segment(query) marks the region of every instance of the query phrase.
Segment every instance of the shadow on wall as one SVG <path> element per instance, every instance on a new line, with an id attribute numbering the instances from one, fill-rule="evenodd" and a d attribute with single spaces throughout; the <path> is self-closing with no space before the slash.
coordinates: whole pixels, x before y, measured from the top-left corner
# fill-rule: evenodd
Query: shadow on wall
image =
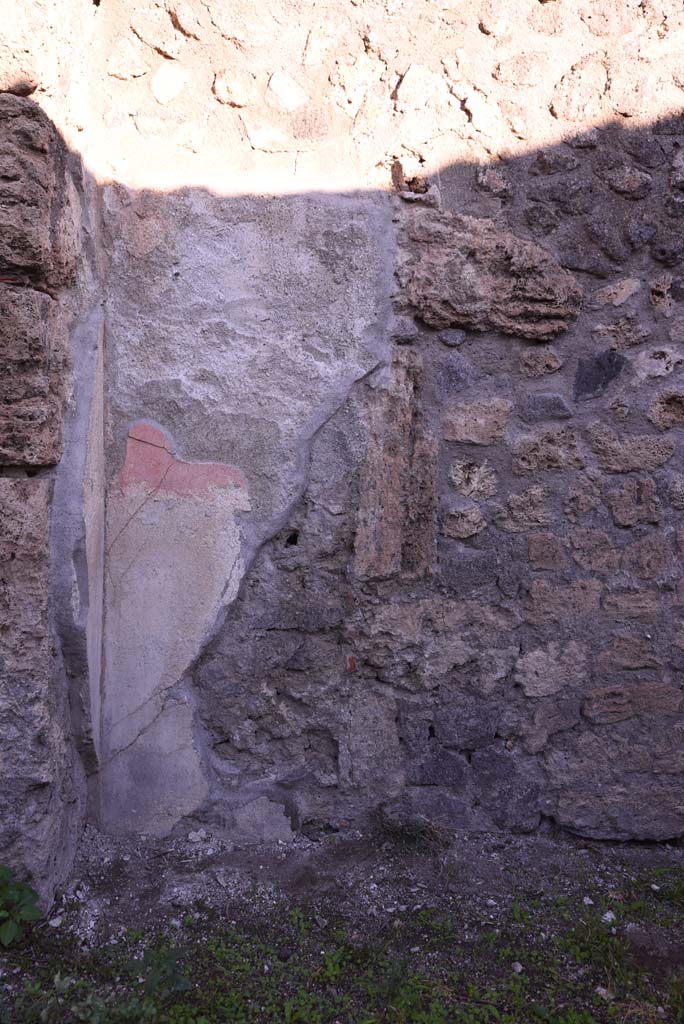
<path id="1" fill-rule="evenodd" d="M 188 816 L 245 843 L 363 821 L 378 812 L 400 827 L 419 819 L 450 828 L 531 831 L 550 823 L 600 839 L 662 839 L 684 834 L 680 513 L 684 507 L 680 440 L 684 417 L 684 237 L 684 119 L 674 118 L 637 131 L 610 124 L 551 148 L 485 166 L 451 165 L 431 181 L 406 180 L 398 163 L 387 192 L 220 197 L 196 188 L 166 194 L 93 184 L 31 99 L 3 93 L 0 110 L 8 132 L 0 154 L 0 328 L 10 370 L 0 396 L 4 547 L 0 763 L 10 811 L 3 820 L 0 857 L 31 870 L 47 889 L 65 871 L 83 813 L 83 774 L 89 778 L 90 816 L 108 830 L 166 834 Z M 60 423 L 66 409 L 66 444 L 61 460 Z M 104 298 L 104 372 L 99 366 Z M 53 484 L 51 557 L 47 530 Z"/>

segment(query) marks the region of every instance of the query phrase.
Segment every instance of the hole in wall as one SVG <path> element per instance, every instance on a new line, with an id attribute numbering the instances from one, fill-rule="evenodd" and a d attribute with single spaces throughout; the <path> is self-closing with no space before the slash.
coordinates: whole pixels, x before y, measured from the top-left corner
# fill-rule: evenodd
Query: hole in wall
<path id="1" fill-rule="evenodd" d="M 285 546 L 297 546 L 299 538 L 299 530 L 292 530 L 287 536 L 285 542 Z"/>

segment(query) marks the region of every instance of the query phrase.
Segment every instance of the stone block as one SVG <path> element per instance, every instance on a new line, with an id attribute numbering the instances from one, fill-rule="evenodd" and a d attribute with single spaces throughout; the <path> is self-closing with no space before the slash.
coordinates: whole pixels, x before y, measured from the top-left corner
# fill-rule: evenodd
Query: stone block
<path id="1" fill-rule="evenodd" d="M 626 547 L 623 554 L 622 567 L 625 571 L 643 580 L 650 580 L 658 578 L 665 573 L 670 566 L 672 555 L 671 547 L 666 536 L 661 533 L 654 532 Z"/>
<path id="2" fill-rule="evenodd" d="M 446 541 L 438 547 L 438 557 L 439 577 L 443 586 L 452 594 L 465 595 L 474 590 L 496 583 L 502 568 L 499 558 L 495 551 L 477 551 L 467 550 L 453 542 Z"/>
<path id="3" fill-rule="evenodd" d="M 611 473 L 642 472 L 652 471 L 666 464 L 673 456 L 675 449 L 674 443 L 668 438 L 655 437 L 651 435 L 626 435 L 620 436 L 612 429 L 602 424 L 593 424 L 589 430 L 589 442 L 603 469 Z"/>
<path id="4" fill-rule="evenodd" d="M 680 474 L 673 474 L 670 480 L 669 487 L 669 496 L 670 502 L 673 508 L 679 511 L 684 510 L 684 475 Z"/>
<path id="5" fill-rule="evenodd" d="M 599 323 L 592 329 L 592 336 L 598 341 L 609 344 L 609 351 L 614 349 L 619 351 L 639 345 L 648 340 L 651 335 L 651 331 L 641 324 L 635 313 L 629 313 L 612 323 Z"/>
<path id="6" fill-rule="evenodd" d="M 514 678 L 516 684 L 520 686 L 527 697 L 543 697 L 552 695 L 567 689 L 578 689 L 586 678 L 587 672 L 587 651 L 578 641 L 571 641 L 564 645 L 554 641 L 543 647 L 535 649 L 521 656 L 516 663 Z"/>
<path id="7" fill-rule="evenodd" d="M 530 582 L 525 611 L 526 619 L 529 623 L 537 625 L 548 623 L 570 623 L 593 618 L 598 610 L 602 591 L 602 585 L 597 580 L 578 580 L 566 585 L 556 585 L 541 579 Z"/>
<path id="8" fill-rule="evenodd" d="M 591 528 L 577 527 L 570 532 L 569 537 L 574 561 L 583 569 L 600 573 L 614 573 L 618 566 L 620 557 L 619 552 L 613 547 L 612 540 L 605 531 Z"/>
<path id="9" fill-rule="evenodd" d="M 451 406 L 446 412 L 443 428 L 444 440 L 475 444 L 483 446 L 492 445 L 502 440 L 513 404 L 506 399 L 492 398 Z"/>
<path id="10" fill-rule="evenodd" d="M 625 278 L 600 288 L 591 295 L 591 306 L 595 309 L 600 309 L 606 306 L 620 307 L 639 292 L 643 283 L 637 278 Z"/>
<path id="11" fill-rule="evenodd" d="M 529 423 L 535 423 L 547 420 L 564 420 L 572 417 L 572 411 L 565 400 L 561 395 L 552 393 L 534 393 L 526 396 L 521 411 L 522 418 Z"/>
<path id="12" fill-rule="evenodd" d="M 579 359 L 574 384 L 574 395 L 576 400 L 584 401 L 599 397 L 604 394 L 611 382 L 618 378 L 627 362 L 626 358 L 614 349 L 608 349 L 594 356 Z"/>
<path id="13" fill-rule="evenodd" d="M 401 572 L 418 576 L 428 572 L 433 562 L 436 527 L 437 448 L 435 440 L 424 425 L 416 398 L 421 378 L 420 364 L 408 350 L 402 349 L 402 355 L 397 357 L 388 389 L 371 394 L 366 415 L 369 433 L 365 462 L 361 475 L 359 506 L 354 551 L 354 572 L 360 578 L 388 578 Z"/>
<path id="14" fill-rule="evenodd" d="M 390 696 L 360 690 L 350 698 L 348 711 L 348 726 L 340 746 L 339 761 L 340 783 L 346 790 L 361 790 L 395 795 L 405 781 L 397 725 L 397 702 Z"/>
<path id="15" fill-rule="evenodd" d="M 637 200 L 643 199 L 650 193 L 653 183 L 653 178 L 649 173 L 633 166 L 625 165 L 620 165 L 608 171 L 606 175 L 607 183 L 612 190 L 628 199 Z"/>
<path id="16" fill-rule="evenodd" d="M 637 353 L 632 361 L 633 370 L 637 378 L 641 382 L 669 376 L 683 364 L 684 358 L 680 350 L 670 346 L 657 346 Z M 658 406 L 654 411 L 658 416 Z"/>
<path id="17" fill-rule="evenodd" d="M 548 525 L 551 521 L 551 514 L 547 507 L 548 493 L 544 486 L 534 485 L 517 494 L 510 494 L 505 507 L 495 506 L 495 517 L 497 525 L 503 530 L 513 533 L 537 529 L 541 526 Z"/>
<path id="18" fill-rule="evenodd" d="M 481 808 L 473 806 L 473 802 L 467 793 L 444 786 L 409 786 L 399 798 L 382 804 L 382 819 L 391 834 L 412 837 L 421 836 L 436 839 L 447 829 L 466 829 L 485 830 L 492 827 L 492 821 Z"/>
<path id="19" fill-rule="evenodd" d="M 684 425 L 684 393 L 675 391 L 668 391 L 658 397 L 651 405 L 648 416 L 652 423 L 662 430 L 667 430 L 673 427 Z"/>
<path id="20" fill-rule="evenodd" d="M 625 634 L 613 637 L 608 645 L 603 648 L 596 660 L 596 669 L 599 677 L 626 670 L 651 669 L 659 667 L 662 662 L 654 651 L 652 642 L 648 637 Z"/>
<path id="21" fill-rule="evenodd" d="M 615 525 L 624 528 L 630 528 L 643 523 L 652 524 L 658 524 L 660 520 L 659 504 L 654 480 L 648 476 L 638 478 L 629 478 L 617 488 L 608 492 L 606 496 L 606 502 L 609 508 Z"/>
<path id="22" fill-rule="evenodd" d="M 463 344 L 466 339 L 466 335 L 465 331 L 457 329 L 450 329 L 439 332 L 438 336 L 439 340 L 448 347 L 457 347 Z"/>
<path id="23" fill-rule="evenodd" d="M 465 697 L 456 702 L 442 704 L 433 717 L 433 727 L 437 741 L 444 746 L 456 750 L 472 751 L 487 745 L 496 739 L 499 720 L 501 716 L 501 707 L 495 702 L 474 701 Z"/>
<path id="24" fill-rule="evenodd" d="M 608 81 L 605 63 L 598 55 L 591 54 L 578 61 L 563 76 L 555 87 L 550 107 L 553 116 L 563 122 L 581 122 L 585 124 L 599 119 L 602 113 L 602 99 L 608 87 Z"/>
<path id="25" fill-rule="evenodd" d="M 218 102 L 231 107 L 240 108 L 248 106 L 258 98 L 258 89 L 255 76 L 247 69 L 234 67 L 230 69 L 220 70 L 215 74 L 212 91 Z"/>
<path id="26" fill-rule="evenodd" d="M 532 533 L 528 538 L 528 558 L 533 569 L 542 570 L 556 570 L 564 568 L 567 563 L 567 559 L 562 541 L 559 536 L 546 532 Z"/>
<path id="27" fill-rule="evenodd" d="M 576 699 L 562 700 L 556 699 L 552 701 L 545 701 L 537 707 L 531 720 L 525 721 L 520 730 L 526 752 L 530 754 L 538 754 L 546 747 L 550 738 L 558 733 L 573 729 L 580 721 L 580 701 Z"/>
<path id="28" fill-rule="evenodd" d="M 473 460 L 465 459 L 458 459 L 453 461 L 449 473 L 449 481 L 456 490 L 465 497 L 477 500 L 485 499 L 494 496 L 497 491 L 497 473 L 490 463 L 485 460 L 479 463 Z"/>
<path id="29" fill-rule="evenodd" d="M 579 311 L 581 291 L 573 275 L 562 268 L 546 250 L 505 230 L 491 221 L 456 215 L 440 210 L 412 210 L 407 217 L 401 245 L 407 257 L 398 274 L 406 299 L 429 326 L 440 329 L 458 327 L 476 330 L 497 330 L 507 334 L 544 341 L 567 329 Z"/>
<path id="30" fill-rule="evenodd" d="M 130 27 L 136 36 L 153 50 L 170 59 L 177 59 L 180 55 L 184 37 L 175 30 L 171 15 L 168 11 L 153 4 L 149 4 L 141 7 L 135 12 L 130 22 Z"/>
<path id="31" fill-rule="evenodd" d="M 516 832 L 527 832 L 536 829 L 540 820 L 540 782 L 537 770 L 533 765 L 507 751 L 500 742 L 474 751 L 471 760 L 472 777 L 470 787 L 472 792 L 498 829 Z"/>
<path id="32" fill-rule="evenodd" d="M 454 510 L 447 512 L 444 518 L 443 531 L 446 536 L 456 539 L 467 539 L 475 536 L 487 527 L 487 522 L 478 506 L 472 506 L 467 508 Z"/>
<path id="33" fill-rule="evenodd" d="M 457 351 L 452 351 L 440 360 L 440 367 L 436 382 L 436 390 L 438 399 L 444 399 L 448 400 L 451 396 L 470 389 L 478 376 L 471 362 L 461 353 Z"/>
<path id="34" fill-rule="evenodd" d="M 0 284 L 0 360 L 6 371 L 0 383 L 0 464 L 22 466 L 43 466 L 57 463 L 62 453 L 66 378 L 67 343 L 65 325 L 57 303 L 47 295 L 31 288 L 22 288 Z"/>
<path id="35" fill-rule="evenodd" d="M 585 464 L 578 448 L 576 434 L 568 428 L 547 429 L 535 435 L 527 437 L 516 443 L 514 450 L 513 472 L 517 475 L 528 475 L 541 471 L 552 471 L 581 467 Z"/>
<path id="36" fill-rule="evenodd" d="M 657 313 L 666 318 L 670 318 L 674 310 L 674 300 L 671 292 L 674 279 L 672 274 L 668 272 L 663 272 L 651 279 L 649 283 L 649 296 L 651 305 Z"/>
<path id="37" fill-rule="evenodd" d="M 579 761 L 568 763 L 568 759 L 559 754 L 556 759 L 559 768 L 552 773 L 553 785 L 559 790 L 554 806 L 554 817 L 560 826 L 578 834 L 601 840 L 667 840 L 682 833 L 684 826 L 684 815 L 681 808 L 680 785 L 667 774 L 645 778 L 630 771 L 625 772 L 624 778 L 615 778 L 615 769 L 606 759 L 613 753 L 611 745 L 605 745 L 606 749 L 599 761 L 596 755 L 601 753 L 593 748 L 589 752 L 582 751 L 580 756 L 593 766 L 590 773 L 582 772 Z M 625 762 L 620 768 L 627 768 Z"/>
<path id="38" fill-rule="evenodd" d="M 535 378 L 556 372 L 563 366 L 563 360 L 554 350 L 546 347 L 525 349 L 520 356 L 520 370 L 526 377 Z"/>
<path id="39" fill-rule="evenodd" d="M 72 282 L 78 248 L 78 238 L 72 211 L 66 169 L 66 149 L 57 131 L 41 108 L 31 100 L 3 92 L 0 96 L 0 119 L 3 125 L 3 138 L 0 147 L 0 270 L 12 273 L 19 283 L 33 283 L 53 289 Z"/>
<path id="40" fill-rule="evenodd" d="M 601 494 L 595 481 L 595 475 L 592 471 L 592 475 L 586 474 L 578 474 L 572 481 L 568 490 L 566 500 L 563 506 L 563 512 L 572 522 L 576 522 L 597 509 L 601 504 Z"/>
<path id="41" fill-rule="evenodd" d="M 431 741 L 420 762 L 410 767 L 407 776 L 408 785 L 425 786 L 444 786 L 452 788 L 458 792 L 463 790 L 468 769 L 468 764 L 465 756 L 443 748 L 433 741 Z"/>
<path id="42" fill-rule="evenodd" d="M 657 620 L 660 614 L 660 600 L 657 591 L 638 590 L 631 592 L 612 593 L 606 595 L 603 605 L 606 614 L 617 620 L 632 619 L 649 622 Z"/>
<path id="43" fill-rule="evenodd" d="M 634 717 L 651 713 L 678 714 L 682 705 L 682 692 L 668 683 L 645 681 L 629 685 L 620 685 L 598 688 L 586 697 L 582 704 L 582 716 L 596 725 L 607 725 L 625 721 Z"/>
<path id="44" fill-rule="evenodd" d="M 46 478 L 26 479 L 0 477 L 0 717 L 0 799 L 3 809 L 0 836 L 0 860 L 30 876 L 35 887 L 45 896 L 49 896 L 75 843 L 75 835 L 69 835 L 69 827 L 77 827 L 71 817 L 80 810 L 78 794 L 74 790 L 68 741 L 65 733 L 67 718 L 66 693 L 60 687 L 59 667 L 54 655 L 54 641 L 50 626 L 49 579 L 50 574 L 49 535 L 52 482 Z"/>

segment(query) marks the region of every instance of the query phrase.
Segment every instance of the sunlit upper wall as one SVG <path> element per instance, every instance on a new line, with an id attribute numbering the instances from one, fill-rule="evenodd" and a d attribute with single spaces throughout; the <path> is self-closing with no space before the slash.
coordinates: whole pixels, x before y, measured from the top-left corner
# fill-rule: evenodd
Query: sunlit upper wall
<path id="1" fill-rule="evenodd" d="M 98 179 L 161 190 L 196 184 L 224 194 L 387 187 L 392 161 L 400 159 L 406 173 L 433 173 L 448 164 L 463 161 L 489 163 L 495 158 L 553 143 L 610 119 L 624 120 L 630 127 L 653 121 L 684 107 L 684 6 L 680 0 L 337 0 L 103 0 L 97 5 L 87 0 L 5 0 L 11 11 L 2 46 L 14 52 L 14 68 L 36 81 L 35 98 L 43 104 Z"/>

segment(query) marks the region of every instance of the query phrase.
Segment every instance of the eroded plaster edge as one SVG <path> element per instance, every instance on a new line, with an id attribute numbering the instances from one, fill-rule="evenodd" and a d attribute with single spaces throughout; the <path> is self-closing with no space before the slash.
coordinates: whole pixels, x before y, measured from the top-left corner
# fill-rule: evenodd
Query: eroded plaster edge
<path id="1" fill-rule="evenodd" d="M 99 699 L 102 634 L 104 551 L 103 341 L 105 324 L 99 304 L 90 308 L 78 320 L 71 331 L 72 393 L 66 420 L 64 454 L 56 470 L 51 522 L 52 587 L 55 611 L 55 626 L 66 678 L 72 737 L 87 779 L 91 779 L 97 769 L 99 745 Z"/>

